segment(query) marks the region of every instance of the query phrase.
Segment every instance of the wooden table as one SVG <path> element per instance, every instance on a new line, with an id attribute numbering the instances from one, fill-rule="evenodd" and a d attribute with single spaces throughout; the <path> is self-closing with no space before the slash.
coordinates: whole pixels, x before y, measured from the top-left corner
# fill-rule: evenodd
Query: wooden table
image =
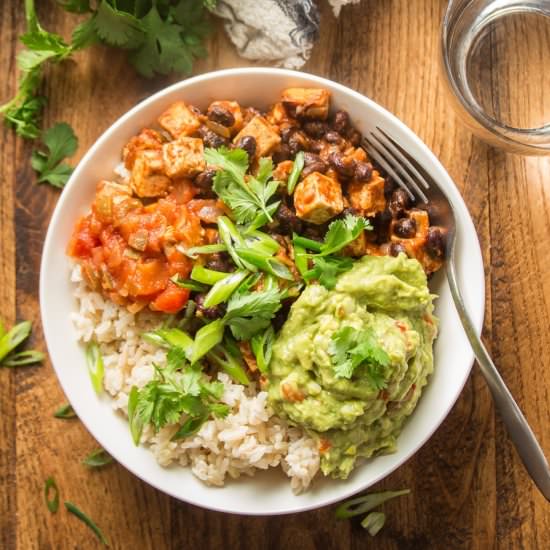
<path id="1" fill-rule="evenodd" d="M 79 460 L 97 445 L 79 421 L 59 421 L 51 414 L 65 399 L 49 362 L 40 367 L 0 370 L 0 547 L 7 550 L 95 548 L 99 545 L 86 527 L 63 510 L 52 516 L 43 504 L 44 479 L 53 474 L 65 498 L 74 501 L 100 525 L 116 549 L 213 548 L 375 548 L 436 549 L 479 548 L 540 549 L 550 547 L 550 507 L 528 479 L 494 409 L 482 376 L 475 370 L 453 410 L 435 435 L 410 461 L 378 485 L 376 489 L 412 488 L 412 495 L 387 504 L 388 524 L 374 541 L 356 522 L 336 522 L 332 507 L 289 517 L 259 518 L 239 517 L 203 510 L 168 497 L 146 485 L 117 464 L 100 471 L 87 471 Z M 548 454 L 550 450 L 550 255 L 548 245 L 550 226 L 550 158 L 523 158 L 494 150 L 477 140 L 457 121 L 443 92 L 437 69 L 439 22 L 446 3 L 442 0 L 363 0 L 360 5 L 344 9 L 338 22 L 324 6 L 321 37 L 305 70 L 334 79 L 370 96 L 400 117 L 431 147 L 461 189 L 479 233 L 486 268 L 486 318 L 484 336 L 503 375 Z M 0 247 L 0 315 L 10 324 L 19 319 L 34 320 L 33 346 L 44 350 L 37 294 L 42 242 L 59 192 L 46 186 L 36 186 L 29 160 L 32 146 L 1 126 Z M 76 56 L 76 61 L 49 70 L 43 90 L 51 100 L 45 111 L 45 125 L 62 120 L 71 123 L 80 139 L 79 157 L 114 120 L 137 102 L 176 79 L 145 80 L 137 77 L 121 53 L 98 46 Z M 6 1 L 0 13 L 1 59 L 0 101 L 14 92 L 17 37 L 24 29 L 23 9 L 16 0 Z M 195 72 L 248 64 L 237 57 L 226 38 L 219 33 L 210 43 L 210 57 L 196 66 Z M 68 16 L 48 2 L 39 2 L 42 25 L 68 36 L 76 18 Z"/>

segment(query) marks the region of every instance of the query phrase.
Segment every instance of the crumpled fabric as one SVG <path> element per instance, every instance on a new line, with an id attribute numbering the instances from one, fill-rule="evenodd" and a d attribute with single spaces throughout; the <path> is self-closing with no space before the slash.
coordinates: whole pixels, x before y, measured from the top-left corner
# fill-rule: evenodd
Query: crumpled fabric
<path id="1" fill-rule="evenodd" d="M 226 32 L 236 47 L 241 57 L 251 60 L 265 62 L 288 68 L 297 69 L 303 66 L 309 57 L 313 46 L 319 35 L 320 14 L 316 3 L 312 0 L 218 0 L 214 14 L 224 19 Z M 347 4 L 356 3 L 361 0 L 329 0 L 335 15 L 338 16 L 342 7 Z"/>

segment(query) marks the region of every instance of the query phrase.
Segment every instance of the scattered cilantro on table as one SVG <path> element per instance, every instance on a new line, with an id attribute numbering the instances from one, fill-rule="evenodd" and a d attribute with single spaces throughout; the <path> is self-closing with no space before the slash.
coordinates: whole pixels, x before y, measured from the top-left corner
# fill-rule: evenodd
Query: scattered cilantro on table
<path id="1" fill-rule="evenodd" d="M 362 367 L 366 376 L 373 388 L 379 390 L 384 388 L 387 384 L 385 377 L 386 373 L 386 368 L 390 363 L 390 359 L 387 353 L 378 342 L 372 329 L 358 330 L 348 325 L 341 328 L 332 335 L 329 350 L 332 360 L 336 377 L 350 379 L 358 367 Z"/>

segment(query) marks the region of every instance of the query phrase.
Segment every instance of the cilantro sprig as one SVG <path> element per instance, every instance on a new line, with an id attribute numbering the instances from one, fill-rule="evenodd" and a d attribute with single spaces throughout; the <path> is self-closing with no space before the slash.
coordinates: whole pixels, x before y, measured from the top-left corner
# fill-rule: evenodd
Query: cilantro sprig
<path id="1" fill-rule="evenodd" d="M 388 367 L 390 363 L 390 357 L 377 340 L 372 329 L 358 330 L 348 325 L 341 328 L 332 335 L 329 349 L 336 377 L 350 379 L 358 368 L 362 367 L 366 377 L 373 388 L 379 390 L 387 386 L 386 376 Z"/>

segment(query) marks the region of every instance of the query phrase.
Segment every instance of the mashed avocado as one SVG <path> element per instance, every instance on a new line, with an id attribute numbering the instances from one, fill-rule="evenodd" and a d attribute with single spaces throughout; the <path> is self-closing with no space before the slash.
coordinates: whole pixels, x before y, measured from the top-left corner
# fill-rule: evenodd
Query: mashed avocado
<path id="1" fill-rule="evenodd" d="M 269 375 L 269 399 L 274 410 L 292 424 L 304 427 L 310 435 L 318 439 L 323 474 L 345 479 L 353 468 L 357 458 L 396 451 L 396 441 L 404 421 L 413 411 L 433 366 L 432 344 L 437 332 L 437 321 L 432 314 L 433 306 L 424 271 L 418 261 L 401 254 L 398 258 L 367 256 L 358 261 L 352 269 L 340 277 L 334 290 L 330 291 L 320 285 L 310 285 L 292 306 L 290 314 L 274 346 Z M 378 365 L 378 379 L 374 381 L 366 366 L 355 369 L 349 379 L 338 375 L 335 369 L 333 345 L 334 335 L 345 327 L 350 327 L 356 331 L 368 331 L 386 358 L 384 366 Z"/>

